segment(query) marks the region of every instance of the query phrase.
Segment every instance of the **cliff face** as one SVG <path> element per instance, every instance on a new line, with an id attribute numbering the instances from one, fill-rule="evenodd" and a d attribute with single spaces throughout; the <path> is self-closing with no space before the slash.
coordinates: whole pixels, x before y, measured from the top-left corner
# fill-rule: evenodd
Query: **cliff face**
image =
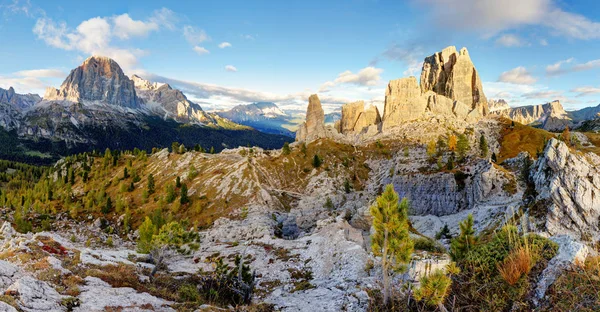
<path id="1" fill-rule="evenodd" d="M 533 165 L 530 174 L 538 194 L 536 198 L 537 204 L 535 214 L 545 216 L 542 220 L 546 231 L 552 235 L 567 234 L 577 238 L 587 238 L 594 242 L 600 238 L 600 225 L 598 221 L 600 217 L 600 169 L 600 157 L 592 153 L 584 154 L 571 152 L 568 146 L 563 142 L 552 138 L 547 144 L 543 154 Z"/>
<path id="2" fill-rule="evenodd" d="M 82 65 L 72 70 L 59 89 L 48 88 L 44 96 L 44 100 L 50 101 L 59 100 L 65 100 L 77 103 L 82 102 L 97 102 L 129 108 L 140 108 L 142 102 L 137 96 L 135 90 L 134 82 L 125 75 L 119 65 L 113 60 L 109 58 L 96 56 L 92 56 L 84 61 Z"/>
<path id="3" fill-rule="evenodd" d="M 474 121 L 488 114 L 489 109 L 479 76 L 469 56 L 468 51 L 464 48 L 457 52 L 455 47 L 448 47 L 428 57 L 424 61 L 419 84 L 414 76 L 390 81 L 386 93 L 383 120 L 383 130 L 396 126 L 403 122 L 423 118 L 429 114 Z"/>
<path id="4" fill-rule="evenodd" d="M 477 110 L 482 116 L 487 114 L 489 110 L 479 75 L 471 60 L 467 49 L 463 47 L 458 53 L 455 47 L 451 46 L 425 59 L 421 75 L 421 93 L 432 91 L 436 93 L 447 97 L 453 100 L 462 102 L 472 109 Z"/>
<path id="5" fill-rule="evenodd" d="M 373 125 L 376 125 L 382 121 L 377 107 L 371 106 L 365 108 L 364 101 L 359 101 L 351 103 L 342 106 L 342 111 L 341 118 L 338 130 L 341 133 L 345 134 L 353 132 L 360 132 L 366 127 Z"/>

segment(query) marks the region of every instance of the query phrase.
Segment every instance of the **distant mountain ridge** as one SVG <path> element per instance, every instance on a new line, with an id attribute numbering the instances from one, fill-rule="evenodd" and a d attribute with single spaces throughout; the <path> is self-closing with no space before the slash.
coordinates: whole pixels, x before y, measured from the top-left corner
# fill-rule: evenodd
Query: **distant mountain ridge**
<path id="1" fill-rule="evenodd" d="M 291 139 L 287 136 L 266 134 L 236 123 L 212 113 L 205 112 L 199 105 L 189 101 L 183 93 L 167 84 L 153 83 L 135 75 L 130 79 L 113 59 L 104 57 L 92 56 L 84 61 L 81 65 L 73 69 L 58 89 L 48 88 L 43 99 L 36 95 L 20 95 L 15 93 L 13 88 L 6 90 L 0 89 L 0 125 L 6 132 L 22 141 L 33 141 L 28 144 L 30 151 L 41 151 L 53 156 L 94 149 L 101 150 L 107 147 L 119 149 L 124 149 L 161 147 L 170 146 L 172 142 L 178 141 L 190 147 L 198 143 L 206 148 L 214 147 L 217 151 L 242 145 L 255 145 L 267 148 L 278 148 Z"/>
<path id="2" fill-rule="evenodd" d="M 243 125 L 249 126 L 261 131 L 268 133 L 279 134 L 290 136 L 293 136 L 293 132 L 284 126 L 293 127 L 293 116 L 287 114 L 278 107 L 275 103 L 269 102 L 258 102 L 244 105 L 238 105 L 229 110 L 225 111 L 216 112 L 217 115 Z"/>

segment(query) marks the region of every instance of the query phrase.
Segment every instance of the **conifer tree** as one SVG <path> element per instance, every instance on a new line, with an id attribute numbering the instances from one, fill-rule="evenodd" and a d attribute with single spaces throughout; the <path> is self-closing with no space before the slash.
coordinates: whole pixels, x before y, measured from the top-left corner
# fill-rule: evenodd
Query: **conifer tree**
<path id="1" fill-rule="evenodd" d="M 211 146 L 210 150 L 210 154 L 215 154 L 215 150 L 214 147 Z"/>
<path id="2" fill-rule="evenodd" d="M 474 247 L 477 242 L 477 237 L 475 236 L 475 232 L 473 228 L 474 222 L 472 214 L 469 214 L 466 220 L 459 223 L 460 233 L 458 237 L 454 238 L 451 242 L 451 248 L 450 254 L 453 260 L 457 261 L 463 259 L 470 249 Z"/>
<path id="3" fill-rule="evenodd" d="M 102 210 L 102 211 L 103 214 L 107 214 L 111 212 L 112 208 L 112 201 L 110 196 L 107 196 L 105 205 Z"/>
<path id="4" fill-rule="evenodd" d="M 148 194 L 153 194 L 155 191 L 155 186 L 154 179 L 152 174 L 150 174 L 148 175 L 148 179 L 147 190 Z"/>
<path id="5" fill-rule="evenodd" d="M 469 149 L 469 142 L 467 136 L 461 133 L 458 137 L 456 148 L 459 158 L 462 159 L 465 157 Z"/>
<path id="6" fill-rule="evenodd" d="M 316 154 L 315 154 L 313 158 L 313 160 L 312 164 L 314 168 L 317 168 L 321 166 L 322 162 L 321 158 Z"/>
<path id="7" fill-rule="evenodd" d="M 189 203 L 188 192 L 186 184 L 185 183 L 181 185 L 181 191 L 180 200 L 180 204 L 184 205 L 185 204 Z"/>
<path id="8" fill-rule="evenodd" d="M 177 176 L 176 179 L 176 188 L 180 188 L 181 186 L 181 180 L 179 176 Z"/>
<path id="9" fill-rule="evenodd" d="M 165 199 L 168 203 L 172 203 L 175 199 L 176 197 L 173 185 L 172 184 L 168 184 L 166 188 L 166 195 Z"/>
<path id="10" fill-rule="evenodd" d="M 488 144 L 486 139 L 484 135 L 482 134 L 481 133 L 479 145 L 480 149 L 480 156 L 483 158 L 487 158 L 488 156 Z"/>
<path id="11" fill-rule="evenodd" d="M 283 146 L 282 151 L 283 155 L 289 155 L 291 152 L 291 150 L 288 142 L 285 142 Z"/>
<path id="12" fill-rule="evenodd" d="M 371 245 L 374 255 L 381 258 L 381 262 L 383 274 L 384 294 L 384 305 L 388 305 L 391 295 L 391 278 L 390 274 L 392 270 L 400 270 L 410 259 L 414 245 L 409 236 L 408 219 L 409 202 L 405 197 L 399 205 L 398 200 L 400 199 L 390 183 L 386 188 L 382 195 L 378 197 L 375 204 L 370 209 L 373 220 L 374 233 L 371 237 Z"/>
<path id="13" fill-rule="evenodd" d="M 127 179 L 129 176 L 128 172 L 127 167 L 124 167 L 123 174 L 123 179 Z"/>

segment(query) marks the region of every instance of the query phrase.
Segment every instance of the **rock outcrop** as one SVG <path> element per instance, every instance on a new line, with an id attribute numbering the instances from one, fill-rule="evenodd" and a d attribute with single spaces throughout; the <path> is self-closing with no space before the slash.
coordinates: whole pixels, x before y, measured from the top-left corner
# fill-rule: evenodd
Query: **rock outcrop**
<path id="1" fill-rule="evenodd" d="M 157 114 L 172 118 L 183 122 L 214 123 L 213 118 L 202 110 L 199 105 L 188 100 L 186 96 L 180 90 L 174 89 L 168 84 L 164 83 L 151 82 L 133 74 L 131 79 L 134 83 L 137 95 L 143 100 L 148 108 Z"/>
<path id="2" fill-rule="evenodd" d="M 48 88 L 44 97 L 45 101 L 65 100 L 77 103 L 98 103 L 114 105 L 129 108 L 140 108 L 141 102 L 136 94 L 134 82 L 126 76 L 118 64 L 110 58 L 97 56 L 92 56 L 84 61 L 82 65 L 72 70 L 59 89 Z"/>
<path id="3" fill-rule="evenodd" d="M 490 112 L 492 112 L 500 110 L 510 109 L 510 107 L 507 102 L 503 99 L 494 100 L 490 99 L 489 101 L 488 99 L 488 105 Z"/>
<path id="4" fill-rule="evenodd" d="M 532 167 L 530 175 L 533 180 L 537 194 L 535 207 L 536 211 L 529 212 L 533 214 L 546 216 L 541 220 L 545 229 L 550 235 L 559 235 L 566 234 L 578 239 L 597 241 L 600 237 L 600 226 L 598 221 L 600 217 L 600 157 L 592 153 L 583 154 L 572 152 L 564 142 L 552 138 L 547 144 L 542 156 L 536 161 Z"/>
<path id="5" fill-rule="evenodd" d="M 474 66 L 465 47 L 458 52 L 455 47 L 449 47 L 425 59 L 419 84 L 414 76 L 390 81 L 386 90 L 382 130 L 397 126 L 403 122 L 425 117 L 429 114 L 438 117 L 457 118 L 465 120 L 474 121 L 488 114 L 489 110 L 487 102 L 478 73 Z"/>
<path id="6" fill-rule="evenodd" d="M 366 127 L 379 124 L 382 121 L 378 110 L 376 106 L 370 106 L 365 109 L 364 101 L 359 101 L 351 103 L 342 106 L 342 112 L 338 130 L 339 132 L 344 134 L 361 131 Z"/>
<path id="7" fill-rule="evenodd" d="M 571 119 L 568 114 L 564 109 L 560 101 L 554 101 L 546 104 L 523 106 L 493 111 L 492 114 L 503 116 L 520 123 L 533 126 L 539 126 L 546 130 L 553 131 L 562 131 L 565 126 L 572 124 Z"/>
<path id="8" fill-rule="evenodd" d="M 436 93 L 447 97 L 455 101 L 459 101 L 465 104 L 482 115 L 486 115 L 489 111 L 481 80 L 470 58 L 468 51 L 464 47 L 457 53 L 455 46 L 451 46 L 424 59 L 421 75 L 421 93 L 432 91 Z"/>
<path id="9" fill-rule="evenodd" d="M 306 117 L 306 121 L 301 124 L 296 134 L 296 141 L 300 141 L 309 142 L 319 138 L 326 137 L 327 133 L 325 126 L 325 121 L 324 112 L 322 108 L 321 103 L 317 95 L 314 94 L 309 97 L 309 104 L 307 110 Z"/>

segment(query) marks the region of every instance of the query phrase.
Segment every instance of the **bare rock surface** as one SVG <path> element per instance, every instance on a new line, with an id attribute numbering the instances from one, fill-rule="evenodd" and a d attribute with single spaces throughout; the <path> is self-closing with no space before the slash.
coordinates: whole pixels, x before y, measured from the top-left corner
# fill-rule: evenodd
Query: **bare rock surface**
<path id="1" fill-rule="evenodd" d="M 78 298 L 81 302 L 80 306 L 73 310 L 76 312 L 96 312 L 105 311 L 109 308 L 119 308 L 125 311 L 176 311 L 168 306 L 172 303 L 146 293 L 138 293 L 135 289 L 124 287 L 118 288 L 114 288 L 100 279 L 93 277 L 87 277 L 85 280 L 85 285 L 81 287 L 81 293 Z"/>
<path id="2" fill-rule="evenodd" d="M 54 311 L 66 311 L 66 308 L 60 304 L 63 296 L 45 282 L 37 280 L 29 276 L 24 276 L 18 280 L 7 289 L 7 292 L 18 294 L 17 302 L 20 308 L 27 312 Z"/>
<path id="3" fill-rule="evenodd" d="M 134 82 L 126 76 L 117 63 L 113 60 L 109 58 L 97 56 L 92 56 L 84 61 L 82 65 L 73 70 L 65 80 L 59 89 L 48 88 L 44 96 L 44 100 L 48 101 L 57 100 L 66 100 L 77 103 L 84 101 L 97 102 L 102 102 L 107 104 L 131 108 L 139 108 L 141 103 L 140 99 L 136 96 Z"/>
<path id="4" fill-rule="evenodd" d="M 544 209 L 540 212 L 546 217 L 542 220 L 545 230 L 551 235 L 567 234 L 575 238 L 585 238 L 597 241 L 600 237 L 600 230 L 598 222 L 600 215 L 600 157 L 592 153 L 585 154 L 571 151 L 569 147 L 563 142 L 552 138 L 547 144 L 542 156 L 534 164 L 530 173 L 535 185 L 537 193 L 538 209 Z"/>

